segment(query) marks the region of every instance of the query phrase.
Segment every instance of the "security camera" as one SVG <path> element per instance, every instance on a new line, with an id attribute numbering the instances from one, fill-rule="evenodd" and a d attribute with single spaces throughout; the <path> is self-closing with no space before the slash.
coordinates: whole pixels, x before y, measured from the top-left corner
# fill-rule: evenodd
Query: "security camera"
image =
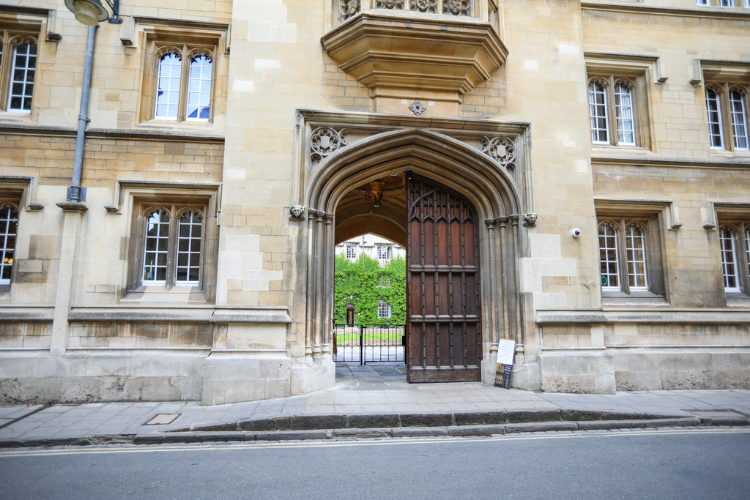
<path id="1" fill-rule="evenodd" d="M 580 237 L 581 233 L 581 230 L 577 228 L 573 228 L 575 229 L 572 229 L 571 234 L 572 237 L 576 238 Z"/>

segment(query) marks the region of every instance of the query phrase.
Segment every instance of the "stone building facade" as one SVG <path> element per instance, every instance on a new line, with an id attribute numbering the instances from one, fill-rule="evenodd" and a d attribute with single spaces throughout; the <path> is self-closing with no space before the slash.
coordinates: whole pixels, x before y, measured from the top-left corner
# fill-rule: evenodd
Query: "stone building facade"
<path id="1" fill-rule="evenodd" d="M 211 0 L 121 1 L 122 24 L 101 23 L 96 32 L 82 177 L 86 200 L 69 204 L 87 32 L 60 0 L 0 0 L 0 241 L 4 245 L 0 285 L 0 394 L 5 402 L 39 397 L 39 401 L 194 400 L 215 404 L 300 394 L 334 385 L 330 328 L 334 246 L 342 240 L 373 232 L 407 247 L 407 195 L 414 177 L 439 184 L 465 202 L 476 226 L 481 309 L 477 316 L 481 380 L 492 380 L 498 339 L 518 341 L 513 382 L 519 388 L 550 391 L 611 393 L 616 390 L 750 387 L 750 159 L 748 140 L 750 73 L 750 5 L 747 0 L 542 1 L 538 0 Z M 351 193 L 391 180 L 394 184 L 377 205 Z"/>

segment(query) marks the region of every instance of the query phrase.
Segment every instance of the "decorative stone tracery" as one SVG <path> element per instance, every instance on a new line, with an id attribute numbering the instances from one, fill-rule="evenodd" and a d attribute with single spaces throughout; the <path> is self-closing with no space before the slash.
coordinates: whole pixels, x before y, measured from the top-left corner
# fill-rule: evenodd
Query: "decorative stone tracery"
<path id="1" fill-rule="evenodd" d="M 340 16 L 342 21 L 346 20 L 352 17 L 358 13 L 361 9 L 361 4 L 360 0 L 339 0 L 339 4 Z"/>
<path id="2" fill-rule="evenodd" d="M 311 147 L 311 159 L 314 161 L 319 161 L 325 158 L 335 152 L 340 148 L 348 145 L 346 141 L 346 130 L 342 128 L 339 132 L 332 128 L 319 127 L 313 130 L 310 143 Z"/>
<path id="3" fill-rule="evenodd" d="M 376 8 L 381 9 L 404 10 L 404 0 L 376 0 Z"/>
<path id="4" fill-rule="evenodd" d="M 492 138 L 486 137 L 482 137 L 481 142 L 482 147 L 481 151 L 489 156 L 502 165 L 506 170 L 512 170 L 516 167 L 515 163 L 516 159 L 516 150 L 514 142 L 508 138 L 496 137 Z"/>
<path id="5" fill-rule="evenodd" d="M 471 0 L 444 0 L 443 5 L 443 13 L 447 15 L 456 15 L 469 16 L 471 7 Z"/>
<path id="6" fill-rule="evenodd" d="M 410 0 L 410 10 L 425 13 L 437 13 L 437 0 Z"/>

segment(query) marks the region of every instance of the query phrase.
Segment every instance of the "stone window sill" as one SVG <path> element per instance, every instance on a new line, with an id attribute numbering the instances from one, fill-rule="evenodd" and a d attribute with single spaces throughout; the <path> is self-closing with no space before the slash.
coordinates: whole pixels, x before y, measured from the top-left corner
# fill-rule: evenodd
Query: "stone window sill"
<path id="1" fill-rule="evenodd" d="M 726 303 L 727 307 L 732 308 L 750 308 L 750 296 L 747 295 L 741 292 L 734 292 L 732 293 L 726 293 Z"/>
<path id="2" fill-rule="evenodd" d="M 121 304 L 136 304 L 140 305 L 147 304 L 157 304 L 161 303 L 168 304 L 205 304 L 207 303 L 204 291 L 198 286 L 141 286 L 134 289 L 127 290 L 124 296 L 120 301 Z"/>
<path id="3" fill-rule="evenodd" d="M 670 305 L 664 296 L 655 294 L 651 292 L 634 292 L 630 294 L 622 292 L 602 292 L 602 306 L 607 308 L 614 307 L 630 307 L 634 306 L 645 307 L 662 307 Z"/>
<path id="4" fill-rule="evenodd" d="M 215 129 L 213 122 L 192 121 L 188 120 L 182 121 L 159 119 L 153 119 L 139 123 L 137 127 L 139 129 L 149 129 L 168 130 L 172 131 L 177 130 L 194 130 L 202 132 L 213 132 Z"/>

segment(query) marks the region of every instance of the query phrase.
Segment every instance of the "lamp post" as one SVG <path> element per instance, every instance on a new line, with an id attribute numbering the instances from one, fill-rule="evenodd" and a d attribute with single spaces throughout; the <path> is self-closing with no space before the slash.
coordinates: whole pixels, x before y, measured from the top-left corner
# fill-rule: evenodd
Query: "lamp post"
<path id="1" fill-rule="evenodd" d="M 107 20 L 111 23 L 119 24 L 123 22 L 119 15 L 119 0 L 105 0 L 114 13 L 110 17 L 108 11 L 102 4 L 100 0 L 65 0 L 65 5 L 75 16 L 77 20 L 88 27 L 81 99 L 77 130 L 74 165 L 72 181 L 67 193 L 67 201 L 71 203 L 79 203 L 86 200 L 86 193 L 85 188 L 81 188 L 82 164 L 85 139 L 85 132 L 86 124 L 90 121 L 87 115 L 93 58 L 95 31 L 99 22 Z"/>

